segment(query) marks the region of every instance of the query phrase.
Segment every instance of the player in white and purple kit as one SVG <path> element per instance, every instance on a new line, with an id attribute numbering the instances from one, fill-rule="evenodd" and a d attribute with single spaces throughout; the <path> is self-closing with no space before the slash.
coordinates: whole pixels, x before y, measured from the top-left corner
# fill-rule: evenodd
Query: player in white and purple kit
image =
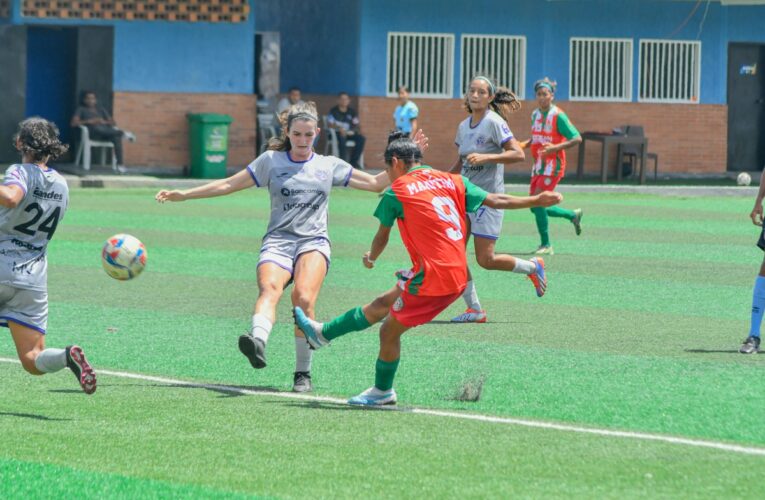
<path id="1" fill-rule="evenodd" d="M 0 325 L 10 329 L 22 365 L 27 372 L 36 375 L 55 372 L 69 367 L 76 376 L 84 392 L 91 395 L 96 389 L 96 376 L 79 345 L 71 345 L 63 349 L 45 348 L 48 311 L 47 276 L 47 247 L 68 206 L 68 188 L 65 179 L 46 164 L 68 150 L 59 140 L 57 126 L 41 118 L 34 117 L 22 121 L 14 139 L 16 147 L 22 154 L 22 163 L 10 166 L 0 187 Z"/>
<path id="2" fill-rule="evenodd" d="M 451 172 L 459 172 L 477 186 L 490 193 L 504 193 L 504 165 L 525 160 L 524 152 L 508 126 L 510 112 L 520 108 L 520 103 L 512 92 L 502 87 L 498 88 L 486 77 L 478 76 L 473 78 L 465 97 L 464 105 L 470 116 L 460 123 L 455 140 L 460 154 Z M 540 298 L 545 292 L 544 261 L 540 257 L 529 260 L 519 259 L 508 254 L 495 254 L 495 244 L 501 232 L 504 212 L 484 206 L 477 212 L 468 214 L 470 229 L 467 240 L 472 233 L 477 263 L 484 269 L 510 271 L 526 275 L 537 275 L 542 288 L 535 287 Z M 471 273 L 463 296 L 468 310 L 451 320 L 455 322 L 486 322 L 487 316 L 480 304 Z"/>
<path id="3" fill-rule="evenodd" d="M 297 103 L 282 114 L 283 135 L 269 144 L 269 150 L 261 155 L 246 168 L 233 176 L 192 189 L 181 191 L 160 191 L 155 198 L 159 201 L 179 201 L 225 195 L 254 186 L 268 189 L 271 201 L 271 213 L 268 228 L 263 238 L 257 270 L 259 295 L 255 305 L 251 331 L 239 337 L 239 348 L 255 369 L 266 367 L 265 347 L 276 318 L 276 306 L 287 286 L 292 282 L 294 286 L 291 296 L 293 306 L 300 306 L 312 318 L 315 304 L 330 263 L 331 251 L 327 228 L 327 210 L 332 186 L 344 186 L 380 193 L 390 182 L 385 172 L 372 176 L 335 157 L 318 155 L 313 150 L 314 140 L 320 131 L 317 126 L 318 117 L 314 103 Z M 301 332 L 295 329 L 296 364 L 292 389 L 298 393 L 312 390 L 310 374 L 312 353 Z"/>

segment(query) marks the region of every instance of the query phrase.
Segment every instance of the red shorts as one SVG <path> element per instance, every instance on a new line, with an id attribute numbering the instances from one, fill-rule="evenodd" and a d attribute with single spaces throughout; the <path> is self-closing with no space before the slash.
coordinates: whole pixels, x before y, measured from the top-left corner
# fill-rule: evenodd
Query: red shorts
<path id="1" fill-rule="evenodd" d="M 396 300 L 390 310 L 391 316 L 404 326 L 411 327 L 415 327 L 429 322 L 461 296 L 464 290 L 454 294 L 443 296 L 425 296 L 413 295 L 404 290 Z"/>
<path id="2" fill-rule="evenodd" d="M 554 191 L 558 184 L 563 179 L 563 175 L 562 171 L 559 175 L 555 176 L 536 175 L 532 176 L 529 193 L 531 195 L 538 191 Z"/>

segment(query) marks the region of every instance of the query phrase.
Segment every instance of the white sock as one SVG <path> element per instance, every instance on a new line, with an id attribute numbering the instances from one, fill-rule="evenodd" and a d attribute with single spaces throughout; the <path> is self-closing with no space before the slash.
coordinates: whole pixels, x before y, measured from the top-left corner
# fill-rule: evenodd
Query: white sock
<path id="1" fill-rule="evenodd" d="M 305 338 L 301 337 L 295 336 L 296 359 L 295 372 L 310 372 L 313 352 L 310 348 Z"/>
<path id="2" fill-rule="evenodd" d="M 469 308 L 478 311 L 482 310 L 477 294 L 473 280 L 469 280 L 463 293 L 462 296 L 466 303 Z"/>
<path id="3" fill-rule="evenodd" d="M 67 367 L 66 350 L 64 349 L 49 348 L 42 351 L 35 360 L 35 366 L 40 372 L 47 373 L 53 373 Z"/>
<path id="4" fill-rule="evenodd" d="M 261 339 L 264 343 L 267 343 L 270 333 L 272 329 L 273 325 L 269 319 L 265 315 L 261 314 L 255 314 L 252 318 L 252 335 L 256 338 Z"/>
<path id="5" fill-rule="evenodd" d="M 514 273 L 529 275 L 536 271 L 536 267 L 535 263 L 527 260 L 516 258 L 516 263 L 515 268 L 511 271 Z"/>

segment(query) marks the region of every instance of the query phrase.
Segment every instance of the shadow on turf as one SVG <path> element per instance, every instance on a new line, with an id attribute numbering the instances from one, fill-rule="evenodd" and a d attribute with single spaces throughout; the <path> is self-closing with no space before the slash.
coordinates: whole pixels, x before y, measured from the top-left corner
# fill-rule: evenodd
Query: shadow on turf
<path id="1" fill-rule="evenodd" d="M 206 390 L 220 394 L 220 397 L 234 397 L 247 396 L 246 393 L 237 392 L 237 390 L 244 390 L 252 392 L 263 392 L 267 393 L 280 392 L 279 388 L 268 386 L 227 385 L 224 387 L 211 387 L 200 384 L 199 385 L 179 384 L 99 384 L 98 388 L 113 387 L 142 387 L 169 388 L 192 389 L 201 389 Z M 83 394 L 82 390 L 72 389 L 52 389 L 48 392 L 66 394 L 70 393 Z"/>
<path id="2" fill-rule="evenodd" d="M 731 349 L 727 350 L 723 349 L 716 350 L 712 349 L 685 349 L 685 352 L 689 353 L 704 354 L 722 353 L 729 354 L 739 354 L 739 349 Z M 763 350 L 757 353 L 759 354 L 763 354 Z"/>
<path id="3" fill-rule="evenodd" d="M 377 406 L 378 407 L 370 406 L 354 405 L 343 403 L 337 403 L 322 401 L 314 401 L 308 400 L 306 401 L 301 401 L 279 402 L 280 405 L 291 407 L 305 409 L 335 410 L 342 411 L 389 411 L 406 412 L 412 411 L 408 408 L 395 405 Z"/>
<path id="4" fill-rule="evenodd" d="M 454 322 L 447 320 L 433 320 L 428 323 L 430 324 L 434 324 L 453 325 L 457 326 L 462 325 L 474 325 L 477 323 L 464 323 Z M 485 324 L 507 324 L 528 325 L 532 322 L 510 321 L 496 321 L 488 320 Z"/>
<path id="5" fill-rule="evenodd" d="M 0 412 L 0 417 L 6 416 L 13 417 L 24 418 L 36 420 L 49 421 L 71 421 L 71 419 L 65 418 L 53 418 L 42 415 L 36 414 L 32 414 L 12 412 Z"/>

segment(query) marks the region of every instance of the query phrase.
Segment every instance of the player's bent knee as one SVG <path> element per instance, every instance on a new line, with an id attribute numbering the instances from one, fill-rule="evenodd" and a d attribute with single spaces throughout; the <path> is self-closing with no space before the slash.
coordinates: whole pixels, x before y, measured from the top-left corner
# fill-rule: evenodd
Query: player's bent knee
<path id="1" fill-rule="evenodd" d="M 32 375 L 43 375 L 43 373 L 36 368 L 35 362 L 36 354 L 31 354 L 31 353 L 20 357 L 21 364 L 25 371 Z"/>
<path id="2" fill-rule="evenodd" d="M 489 270 L 495 269 L 496 265 L 495 260 L 495 256 L 492 252 L 491 254 L 480 254 L 475 257 L 479 265 L 483 268 Z"/>

